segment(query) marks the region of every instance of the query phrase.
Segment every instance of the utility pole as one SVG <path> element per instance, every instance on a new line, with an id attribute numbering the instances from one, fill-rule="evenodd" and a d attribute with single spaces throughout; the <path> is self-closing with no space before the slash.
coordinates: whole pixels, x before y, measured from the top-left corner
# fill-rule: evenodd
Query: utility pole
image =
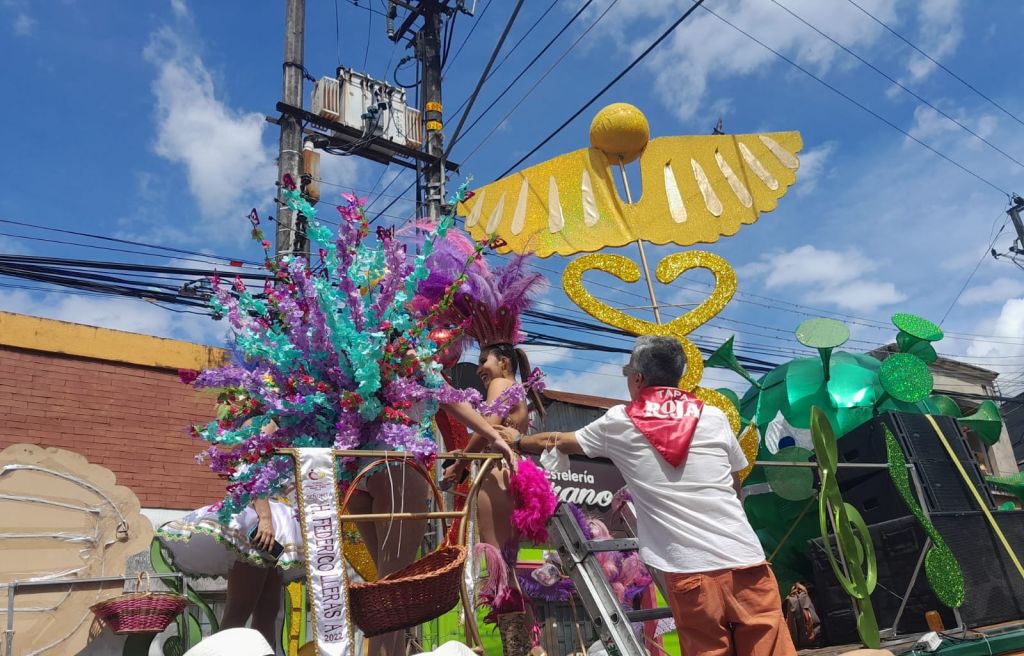
<path id="1" fill-rule="evenodd" d="M 1012 200 L 1012 205 L 1007 212 L 1010 217 L 1014 227 L 1017 237 L 1013 245 L 1010 249 L 1015 255 L 1024 255 L 1024 222 L 1021 217 L 1021 211 L 1024 210 L 1024 199 L 1013 193 Z"/>
<path id="2" fill-rule="evenodd" d="M 287 174 L 297 186 L 301 184 L 302 140 L 302 123 L 295 115 L 283 114 L 279 120 L 280 132 L 278 163 L 278 210 L 275 253 L 279 257 L 286 255 L 309 257 L 309 244 L 306 235 L 306 217 L 288 208 L 284 201 L 284 179 Z M 284 104 L 299 108 L 303 107 L 305 0 L 287 0 L 285 26 L 282 100 Z"/>
<path id="3" fill-rule="evenodd" d="M 429 219 L 437 220 L 443 214 L 445 171 L 442 158 L 444 153 L 443 110 L 441 87 L 442 66 L 441 57 L 441 25 L 443 6 L 429 0 L 423 0 L 418 7 L 423 16 L 423 24 L 416 36 L 416 54 L 421 64 L 421 80 L 420 93 L 426 137 L 425 144 L 427 155 L 438 159 L 426 165 L 424 172 L 425 201 Z"/>
<path id="4" fill-rule="evenodd" d="M 1007 211 L 1015 232 L 1016 238 L 1005 253 L 998 252 L 994 247 L 991 251 L 993 258 L 997 259 L 1004 258 L 1009 260 L 1019 268 L 1024 269 L 1024 220 L 1022 220 L 1021 212 L 1024 211 L 1024 198 L 1014 193 L 1011 196 L 1011 206 Z"/>

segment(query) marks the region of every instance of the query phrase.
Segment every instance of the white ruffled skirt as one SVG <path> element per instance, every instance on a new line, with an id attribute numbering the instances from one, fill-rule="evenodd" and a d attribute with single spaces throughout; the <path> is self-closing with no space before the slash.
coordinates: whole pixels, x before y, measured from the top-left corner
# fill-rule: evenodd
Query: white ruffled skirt
<path id="1" fill-rule="evenodd" d="M 276 539 L 284 548 L 277 561 L 253 547 L 249 539 L 249 533 L 258 523 L 258 517 L 254 509 L 248 507 L 237 515 L 226 525 L 221 523 L 215 510 L 210 505 L 196 510 L 179 519 L 164 524 L 157 530 L 157 536 L 170 553 L 173 563 L 179 570 L 192 575 L 225 576 L 235 562 L 241 561 L 262 567 L 279 567 L 286 581 L 301 579 L 305 574 L 301 532 L 294 506 L 278 501 L 271 500 L 270 505 Z"/>

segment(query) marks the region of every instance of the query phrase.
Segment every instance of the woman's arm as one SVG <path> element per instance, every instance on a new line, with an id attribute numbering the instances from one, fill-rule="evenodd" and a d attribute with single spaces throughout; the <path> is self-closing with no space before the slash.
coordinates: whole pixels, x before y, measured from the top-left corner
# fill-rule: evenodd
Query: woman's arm
<path id="1" fill-rule="evenodd" d="M 257 532 L 253 540 L 253 545 L 258 549 L 264 551 L 268 551 L 272 548 L 275 539 L 272 515 L 269 501 L 265 498 L 252 500 L 252 506 L 256 513 L 258 518 Z"/>
<path id="2" fill-rule="evenodd" d="M 512 387 L 515 383 L 502 378 L 492 380 L 487 389 L 486 403 L 492 403 L 500 397 L 503 392 Z M 470 438 L 463 452 L 471 453 L 480 452 L 488 443 L 487 439 L 482 436 L 477 431 Z M 483 416 L 487 422 L 493 426 L 501 426 L 503 423 L 503 418 L 495 414 Z M 462 466 L 469 464 L 465 461 L 460 461 L 458 464 Z"/>
<path id="3" fill-rule="evenodd" d="M 514 466 L 517 459 L 510 447 L 501 437 L 493 425 L 466 402 L 461 402 L 454 404 L 441 404 L 443 408 L 456 419 L 472 430 L 499 452 L 510 465 Z"/>

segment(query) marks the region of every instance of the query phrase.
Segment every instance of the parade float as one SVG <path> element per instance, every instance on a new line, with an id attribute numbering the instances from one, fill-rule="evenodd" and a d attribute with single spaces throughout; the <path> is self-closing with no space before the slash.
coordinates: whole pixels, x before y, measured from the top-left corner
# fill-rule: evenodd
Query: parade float
<path id="1" fill-rule="evenodd" d="M 927 456 L 956 471 L 944 484 L 963 488 L 971 510 L 980 512 L 996 565 L 1015 580 L 1008 618 L 1021 619 L 1021 583 L 1024 573 L 1014 547 L 993 515 L 980 476 L 971 476 L 960 430 L 971 430 L 989 445 L 999 438 L 1001 423 L 996 405 L 988 399 L 966 417 L 950 397 L 934 393 L 928 365 L 937 359 L 933 343 L 943 338 L 941 330 L 929 321 L 909 314 L 895 314 L 896 353 L 876 355 L 835 351 L 850 337 L 846 326 L 829 319 L 808 320 L 797 329 L 796 339 L 820 355 L 783 363 L 757 381 L 742 369 L 732 351 L 733 338 L 706 358 L 686 336 L 723 309 L 736 291 L 736 276 L 726 261 L 710 252 L 688 251 L 668 255 L 655 267 L 654 278 L 668 285 L 689 269 L 704 268 L 715 276 L 711 292 L 699 306 L 672 320 L 662 321 L 643 242 L 688 246 L 730 236 L 772 209 L 796 178 L 801 141 L 798 133 L 651 138 L 645 117 L 636 107 L 618 103 L 599 112 L 590 128 L 591 147 L 563 155 L 483 187 L 464 203 L 465 226 L 473 236 L 499 236 L 504 251 L 566 256 L 637 243 L 640 266 L 621 254 L 586 254 L 568 263 L 563 274 L 564 293 L 581 309 L 607 325 L 634 335 L 668 335 L 680 339 L 688 358 L 681 388 L 726 411 L 751 466 L 741 474 L 747 489 L 745 507 L 773 563 L 787 581 L 808 580 L 810 539 L 820 537 L 832 577 L 853 602 L 856 637 L 870 647 L 899 633 L 899 622 L 922 568 L 940 606 L 957 611 L 971 595 L 977 603 L 988 590 L 971 590 L 954 554 L 929 518 L 928 490 L 917 473 L 921 462 L 908 462 L 906 452 L 921 457 L 904 435 L 899 441 L 879 418 L 911 413 L 927 420 L 929 436 L 914 435 L 913 440 L 933 439 L 940 456 Z M 927 536 L 905 591 L 889 593 L 902 600 L 891 624 L 880 628 L 871 604 L 879 579 L 871 532 L 855 506 L 842 500 L 839 471 L 860 466 L 887 472 L 892 481 L 884 503 L 914 517 Z M 597 269 L 632 284 L 645 277 L 655 322 L 637 318 L 598 300 L 587 289 L 583 274 Z M 872 443 L 884 456 L 871 463 L 839 462 L 836 445 L 853 430 L 868 426 L 882 427 Z M 705 366 L 734 369 L 752 384 L 742 400 L 729 390 L 713 390 L 699 386 Z M 644 194 L 637 203 L 632 199 L 625 165 L 638 159 Z M 620 173 L 625 199 L 619 196 L 613 176 Z M 994 479 L 995 484 L 1015 488 L 1016 479 Z M 956 419 L 942 429 L 932 416 Z M 1018 548 L 1024 546 L 1024 536 L 1014 531 Z M 954 613 L 958 627 L 964 624 L 960 613 Z"/>

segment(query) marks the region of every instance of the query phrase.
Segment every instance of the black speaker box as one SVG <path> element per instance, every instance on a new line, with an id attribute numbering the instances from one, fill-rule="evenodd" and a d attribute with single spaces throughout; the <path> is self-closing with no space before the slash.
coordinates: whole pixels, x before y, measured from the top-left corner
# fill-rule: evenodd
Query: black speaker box
<path id="1" fill-rule="evenodd" d="M 901 601 L 913 577 L 914 569 L 926 541 L 926 536 L 912 515 L 870 526 L 869 530 L 875 550 L 878 569 L 878 584 L 871 598 L 879 627 L 885 629 L 893 626 Z M 828 645 L 852 644 L 859 641 L 856 629 L 856 619 L 849 595 L 842 589 L 829 564 L 822 539 L 818 538 L 809 542 L 815 586 L 812 597 L 819 615 Z M 948 628 L 956 624 L 954 614 L 942 605 L 931 591 L 922 568 L 907 600 L 907 604 L 896 627 L 899 634 L 908 634 L 927 631 L 925 613 L 930 610 L 938 610 Z M 834 537 L 830 540 L 834 555 L 838 558 Z"/>
<path id="2" fill-rule="evenodd" d="M 964 576 L 965 588 L 965 603 L 959 610 L 964 624 L 971 629 L 1024 618 L 1024 581 L 981 511 L 960 513 L 936 513 L 931 516 L 932 522 L 956 557 Z M 926 541 L 926 535 L 912 516 L 869 526 L 879 571 L 878 582 L 872 601 L 880 628 L 892 627 L 900 602 L 899 596 L 904 594 Z M 858 641 L 850 598 L 840 586 L 828 562 L 821 538 L 809 542 L 815 582 L 813 598 L 820 617 L 828 644 L 846 644 Z M 931 590 L 922 566 L 897 627 L 899 635 L 927 631 L 924 615 L 929 610 L 939 611 L 947 628 L 952 628 L 956 622 L 952 611 L 942 606 Z M 997 523 L 1018 557 L 1024 556 L 1024 512 L 993 513 Z M 829 541 L 834 548 L 834 537 Z"/>
<path id="3" fill-rule="evenodd" d="M 960 612 L 966 626 L 973 628 L 1024 618 L 1024 581 L 985 516 L 980 512 L 940 513 L 932 515 L 932 521 L 956 557 L 964 574 L 966 601 Z M 1024 559 L 1024 511 L 993 513 L 995 520 L 1018 559 Z"/>
<path id="4" fill-rule="evenodd" d="M 901 447 L 907 461 L 915 466 L 923 488 L 924 498 L 919 500 L 928 512 L 968 512 L 978 510 L 977 502 L 927 419 L 921 415 L 902 413 L 889 413 L 856 429 L 837 441 L 838 462 L 882 464 L 887 462 L 884 427 L 888 426 Z M 869 525 L 891 520 L 907 514 L 908 510 L 899 498 L 886 469 L 839 468 L 837 478 L 844 499 L 859 510 Z M 955 420 L 947 417 L 935 417 L 958 460 L 989 509 L 994 507 L 990 493 L 984 483 L 975 459 Z"/>

